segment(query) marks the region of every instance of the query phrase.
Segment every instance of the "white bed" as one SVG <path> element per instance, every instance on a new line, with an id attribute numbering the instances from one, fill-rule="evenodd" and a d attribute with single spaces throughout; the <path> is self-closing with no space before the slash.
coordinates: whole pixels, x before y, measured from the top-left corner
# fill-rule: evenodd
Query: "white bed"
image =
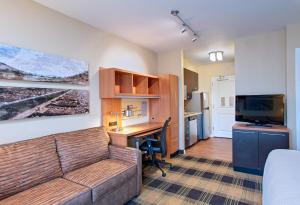
<path id="1" fill-rule="evenodd" d="M 263 205 L 300 205 L 300 151 L 290 150 L 273 150 L 269 155 L 266 162 L 263 177 Z"/>

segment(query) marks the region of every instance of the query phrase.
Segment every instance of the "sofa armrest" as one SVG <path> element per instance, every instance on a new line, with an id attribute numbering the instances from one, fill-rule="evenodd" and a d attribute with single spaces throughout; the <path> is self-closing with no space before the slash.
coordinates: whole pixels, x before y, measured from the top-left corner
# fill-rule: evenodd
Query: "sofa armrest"
<path id="1" fill-rule="evenodd" d="M 129 162 L 134 163 L 137 165 L 137 195 L 139 195 L 141 191 L 142 185 L 142 158 L 141 151 L 137 149 L 128 147 L 118 147 L 120 146 L 109 145 L 109 158 L 112 159 L 116 159 L 125 161 Z"/>

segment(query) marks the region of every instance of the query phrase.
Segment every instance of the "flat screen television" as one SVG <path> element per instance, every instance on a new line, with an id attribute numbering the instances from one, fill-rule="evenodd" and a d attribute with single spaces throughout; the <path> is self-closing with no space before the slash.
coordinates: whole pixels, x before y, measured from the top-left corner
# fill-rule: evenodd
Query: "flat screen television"
<path id="1" fill-rule="evenodd" d="M 285 107 L 285 99 L 284 95 L 240 95 L 236 97 L 236 110 L 235 115 L 236 121 L 252 123 L 258 125 L 274 124 L 279 125 L 284 125 Z"/>

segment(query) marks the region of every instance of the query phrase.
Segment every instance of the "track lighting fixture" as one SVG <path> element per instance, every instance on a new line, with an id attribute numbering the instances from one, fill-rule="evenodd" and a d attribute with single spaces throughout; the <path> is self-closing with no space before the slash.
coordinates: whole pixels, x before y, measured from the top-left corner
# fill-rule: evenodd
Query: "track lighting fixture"
<path id="1" fill-rule="evenodd" d="M 194 34 L 192 40 L 192 42 L 194 42 L 198 40 L 198 38 L 197 34 Z"/>
<path id="2" fill-rule="evenodd" d="M 178 20 L 181 21 L 183 28 L 182 27 L 181 32 L 182 34 L 189 30 L 193 35 L 192 38 L 192 42 L 196 42 L 198 40 L 199 36 L 191 27 L 187 24 L 186 23 L 179 15 L 179 11 L 177 10 L 172 10 L 171 13 L 171 15 L 175 16 L 175 18 L 176 16 Z"/>
<path id="3" fill-rule="evenodd" d="M 181 30 L 181 32 L 182 34 L 186 32 L 187 30 L 186 25 L 184 23 L 183 26 Z"/>

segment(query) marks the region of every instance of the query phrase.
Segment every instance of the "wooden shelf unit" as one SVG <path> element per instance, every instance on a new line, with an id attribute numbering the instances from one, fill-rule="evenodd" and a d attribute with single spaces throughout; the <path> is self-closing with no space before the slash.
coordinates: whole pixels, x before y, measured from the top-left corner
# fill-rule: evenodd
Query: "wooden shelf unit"
<path id="1" fill-rule="evenodd" d="M 143 98 L 159 98 L 159 79 L 157 76 L 149 75 L 133 72 L 123 70 L 115 68 L 109 68 L 105 69 L 100 67 L 100 98 L 120 98 L 124 97 L 137 98 L 145 97 Z"/>
<path id="2" fill-rule="evenodd" d="M 121 98 L 149 98 L 149 117 L 150 123 L 163 123 L 169 117 L 173 118 L 167 131 L 167 156 L 169 157 L 178 151 L 179 147 L 179 118 L 178 114 L 179 110 L 178 105 L 179 100 L 178 97 L 178 77 L 173 75 L 162 75 L 161 77 L 150 75 L 127 71 L 115 68 L 100 68 L 100 92 L 102 116 L 102 125 L 108 129 L 115 128 L 115 126 L 109 126 L 110 122 L 118 121 L 119 127 L 122 127 L 121 111 Z M 118 118 L 115 117 L 114 113 L 118 113 Z"/>

